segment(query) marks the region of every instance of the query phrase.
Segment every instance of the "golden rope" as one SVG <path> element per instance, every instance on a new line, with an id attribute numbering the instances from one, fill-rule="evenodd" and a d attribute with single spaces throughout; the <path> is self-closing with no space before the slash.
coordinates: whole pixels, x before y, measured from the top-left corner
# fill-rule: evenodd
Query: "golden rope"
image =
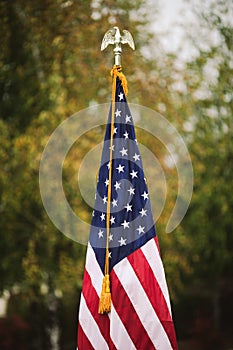
<path id="1" fill-rule="evenodd" d="M 104 275 L 103 279 L 102 288 L 99 304 L 98 313 L 102 314 L 110 312 L 111 308 L 111 293 L 110 288 L 109 267 L 109 246 L 110 226 L 111 204 L 112 175 L 112 159 L 113 147 L 114 125 L 115 106 L 116 90 L 116 80 L 118 76 L 121 81 L 121 85 L 122 84 L 125 95 L 127 95 L 128 91 L 127 86 L 127 81 L 124 75 L 121 71 L 122 70 L 121 66 L 114 66 L 111 72 L 111 76 L 113 77 L 112 82 L 112 99 L 111 120 L 110 143 L 110 149 L 109 172 L 109 177 L 107 203 L 106 229 L 106 241 L 105 262 Z"/>

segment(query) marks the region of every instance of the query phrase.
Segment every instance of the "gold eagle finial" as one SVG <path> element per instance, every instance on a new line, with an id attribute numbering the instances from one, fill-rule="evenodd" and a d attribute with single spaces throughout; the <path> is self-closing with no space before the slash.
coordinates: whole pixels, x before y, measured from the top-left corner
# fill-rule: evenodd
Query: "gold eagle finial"
<path id="1" fill-rule="evenodd" d="M 121 46 L 121 44 L 127 44 L 134 50 L 135 50 L 135 46 L 133 38 L 129 31 L 125 30 L 123 30 L 123 35 L 121 35 L 119 28 L 115 25 L 114 27 L 107 31 L 104 36 L 102 42 L 101 47 L 101 51 L 102 51 L 109 45 L 115 45 L 114 51 L 115 57 L 115 65 L 120 65 L 120 59 L 122 51 Z"/>

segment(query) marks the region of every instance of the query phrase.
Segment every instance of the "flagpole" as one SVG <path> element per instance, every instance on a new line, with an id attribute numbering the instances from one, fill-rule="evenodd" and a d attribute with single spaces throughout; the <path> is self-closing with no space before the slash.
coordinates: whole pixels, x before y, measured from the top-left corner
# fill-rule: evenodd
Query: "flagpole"
<path id="1" fill-rule="evenodd" d="M 109 245 L 110 227 L 111 205 L 112 179 L 112 170 L 113 148 L 114 124 L 115 109 L 116 91 L 116 86 L 117 76 L 121 81 L 125 94 L 126 96 L 128 91 L 126 78 L 122 72 L 121 61 L 122 50 L 121 45 L 127 43 L 134 51 L 135 47 L 134 42 L 131 34 L 127 30 L 123 30 L 123 37 L 121 34 L 119 28 L 115 26 L 107 32 L 106 32 L 102 41 L 101 48 L 102 52 L 109 44 L 113 44 L 115 46 L 113 50 L 114 54 L 114 65 L 111 71 L 112 81 L 112 97 L 111 118 L 110 141 L 110 145 L 109 166 L 108 189 L 107 202 L 106 225 L 106 236 L 105 259 L 105 264 L 104 275 L 102 285 L 102 289 L 100 298 L 99 303 L 98 314 L 105 314 L 111 311 L 111 292 L 110 288 L 109 267 Z"/>

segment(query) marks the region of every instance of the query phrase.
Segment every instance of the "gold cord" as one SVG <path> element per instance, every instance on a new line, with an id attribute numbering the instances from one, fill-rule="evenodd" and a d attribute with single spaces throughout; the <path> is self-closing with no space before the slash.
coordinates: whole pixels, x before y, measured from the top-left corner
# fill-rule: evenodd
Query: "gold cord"
<path id="1" fill-rule="evenodd" d="M 122 68 L 121 66 L 114 66 L 111 71 L 112 81 L 112 100 L 111 119 L 110 142 L 110 149 L 109 172 L 109 177 L 107 203 L 106 228 L 106 244 L 105 259 L 104 278 L 103 276 L 102 290 L 99 302 L 99 306 L 98 313 L 103 314 L 110 312 L 111 308 L 111 293 L 110 288 L 109 267 L 109 246 L 110 226 L 111 204 L 112 177 L 112 169 L 113 147 L 114 125 L 115 106 L 116 90 L 116 80 L 118 76 L 121 81 L 121 85 L 122 84 L 125 95 L 127 95 L 128 91 L 127 86 L 127 81 L 123 73 L 121 72 Z"/>

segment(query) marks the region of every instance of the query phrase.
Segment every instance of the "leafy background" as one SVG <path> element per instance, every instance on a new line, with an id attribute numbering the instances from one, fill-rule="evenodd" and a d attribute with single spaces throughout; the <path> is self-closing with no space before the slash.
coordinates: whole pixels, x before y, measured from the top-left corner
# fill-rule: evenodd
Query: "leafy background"
<path id="1" fill-rule="evenodd" d="M 232 0 L 186 1 L 188 11 L 180 15 L 183 38 L 177 51 L 170 52 L 163 48 L 162 41 L 167 34 L 152 29 L 160 17 L 160 3 L 147 0 L 96 0 L 90 1 L 40 0 L 36 1 L 2 0 L 0 4 L 0 35 L 1 39 L 0 62 L 0 223 L 1 241 L 0 290 L 2 298 L 8 301 L 6 312 L 0 318 L 0 349 L 60 350 L 75 348 L 76 341 L 77 313 L 81 289 L 86 247 L 68 239 L 57 230 L 50 221 L 41 202 L 38 180 L 38 172 L 41 155 L 51 133 L 66 118 L 93 103 L 109 102 L 111 85 L 110 70 L 112 66 L 112 53 L 108 49 L 100 54 L 99 48 L 104 33 L 113 25 L 130 30 L 134 37 L 137 49 L 134 53 L 124 47 L 123 66 L 129 85 L 129 102 L 145 105 L 163 114 L 178 130 L 187 143 L 194 167 L 194 191 L 190 207 L 183 221 L 172 234 L 165 234 L 165 226 L 175 200 L 177 179 L 176 171 L 166 166 L 164 151 L 151 136 L 138 130 L 138 140 L 149 147 L 160 161 L 167 176 L 169 189 L 164 211 L 156 224 L 173 307 L 173 312 L 180 349 L 196 350 L 233 349 L 232 324 L 232 300 L 233 295 L 232 262 L 233 193 L 232 189 L 233 167 L 233 41 Z M 64 188 L 74 210 L 89 221 L 91 210 L 84 202 L 78 189 L 74 174 L 86 152 L 101 140 L 102 133 L 89 132 L 74 145 L 65 165 L 64 174 Z M 180 54 L 186 46 L 186 59 Z"/>

